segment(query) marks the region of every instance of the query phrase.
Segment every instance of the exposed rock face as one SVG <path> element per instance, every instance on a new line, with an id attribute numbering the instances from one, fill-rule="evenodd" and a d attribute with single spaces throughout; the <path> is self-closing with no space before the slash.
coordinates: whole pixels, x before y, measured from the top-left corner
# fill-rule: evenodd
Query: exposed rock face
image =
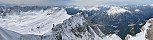
<path id="1" fill-rule="evenodd" d="M 153 40 L 152 36 L 153 38 L 153 30 L 152 32 L 153 28 L 153 18 L 152 18 L 148 20 L 145 25 L 141 28 L 141 32 L 136 34 L 135 36 L 127 35 L 125 38 L 125 40 Z"/>
<path id="2" fill-rule="evenodd" d="M 88 25 L 85 23 L 85 20 L 83 16 L 81 15 L 77 15 L 79 14 L 75 15 L 72 17 L 65 21 L 63 22 L 65 23 L 60 24 L 53 28 L 53 30 L 55 31 L 51 32 L 56 34 L 56 36 L 58 35 L 58 37 L 56 37 L 57 38 L 55 39 L 61 40 L 60 38 L 62 38 L 62 40 L 97 40 L 101 40 L 103 38 L 99 36 L 105 36 L 103 35 L 99 35 L 103 33 L 97 28 L 92 28 Z"/>
<path id="3" fill-rule="evenodd" d="M 147 31 L 146 38 L 149 40 L 153 40 L 153 20 L 148 22 L 152 23 L 150 25 L 149 27 L 148 25 L 149 29 Z"/>

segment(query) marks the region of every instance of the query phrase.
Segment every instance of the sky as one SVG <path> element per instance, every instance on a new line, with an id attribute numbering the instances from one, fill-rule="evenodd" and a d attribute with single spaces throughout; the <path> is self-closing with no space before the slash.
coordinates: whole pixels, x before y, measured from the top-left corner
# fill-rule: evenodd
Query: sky
<path id="1" fill-rule="evenodd" d="M 0 0 L 0 4 L 9 4 L 22 5 L 22 4 L 29 5 L 79 5 L 83 6 L 94 5 L 105 5 L 114 4 L 118 5 L 123 4 L 153 4 L 153 0 Z"/>

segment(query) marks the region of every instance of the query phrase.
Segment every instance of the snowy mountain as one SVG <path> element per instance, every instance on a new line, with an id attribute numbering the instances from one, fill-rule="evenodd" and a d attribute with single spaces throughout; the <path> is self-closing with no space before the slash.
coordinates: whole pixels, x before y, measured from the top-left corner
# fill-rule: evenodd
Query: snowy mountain
<path id="1" fill-rule="evenodd" d="M 90 7 L 80 7 L 76 6 L 70 7 L 66 7 L 44 6 L 0 6 L 0 40 L 146 40 L 150 39 L 148 32 L 152 32 L 151 31 L 147 31 L 152 29 L 147 28 L 153 23 L 149 21 L 152 21 L 153 14 L 152 10 L 153 10 L 152 6 L 149 5 L 145 6 L 138 5 L 136 6 L 126 5 L 124 6 L 108 6 Z M 149 37 L 146 37 L 147 36 Z"/>

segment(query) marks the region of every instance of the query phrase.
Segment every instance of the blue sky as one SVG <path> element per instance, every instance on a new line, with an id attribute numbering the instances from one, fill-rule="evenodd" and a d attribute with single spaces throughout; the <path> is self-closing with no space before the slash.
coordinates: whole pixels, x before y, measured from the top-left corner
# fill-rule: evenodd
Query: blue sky
<path id="1" fill-rule="evenodd" d="M 110 4 L 118 4 L 116 5 L 125 4 L 153 4 L 153 0 L 0 0 L 0 3 L 3 4 L 11 4 L 22 5 L 20 4 L 33 5 L 31 4 L 36 5 L 100 5 L 105 4 L 103 5 L 107 4 L 105 5 Z"/>

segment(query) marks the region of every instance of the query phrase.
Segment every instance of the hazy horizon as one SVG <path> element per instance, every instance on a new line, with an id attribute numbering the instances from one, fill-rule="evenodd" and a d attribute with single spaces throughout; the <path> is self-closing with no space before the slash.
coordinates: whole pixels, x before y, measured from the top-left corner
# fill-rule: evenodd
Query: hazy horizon
<path id="1" fill-rule="evenodd" d="M 47 6 L 52 5 L 75 5 L 88 6 L 101 5 L 110 5 L 108 4 L 112 5 L 110 4 L 115 5 L 127 4 L 153 4 L 152 1 L 153 3 L 153 0 L 0 0 L 0 4 L 9 4 L 20 5 L 24 5 L 22 4 L 27 5 L 49 5 Z"/>

